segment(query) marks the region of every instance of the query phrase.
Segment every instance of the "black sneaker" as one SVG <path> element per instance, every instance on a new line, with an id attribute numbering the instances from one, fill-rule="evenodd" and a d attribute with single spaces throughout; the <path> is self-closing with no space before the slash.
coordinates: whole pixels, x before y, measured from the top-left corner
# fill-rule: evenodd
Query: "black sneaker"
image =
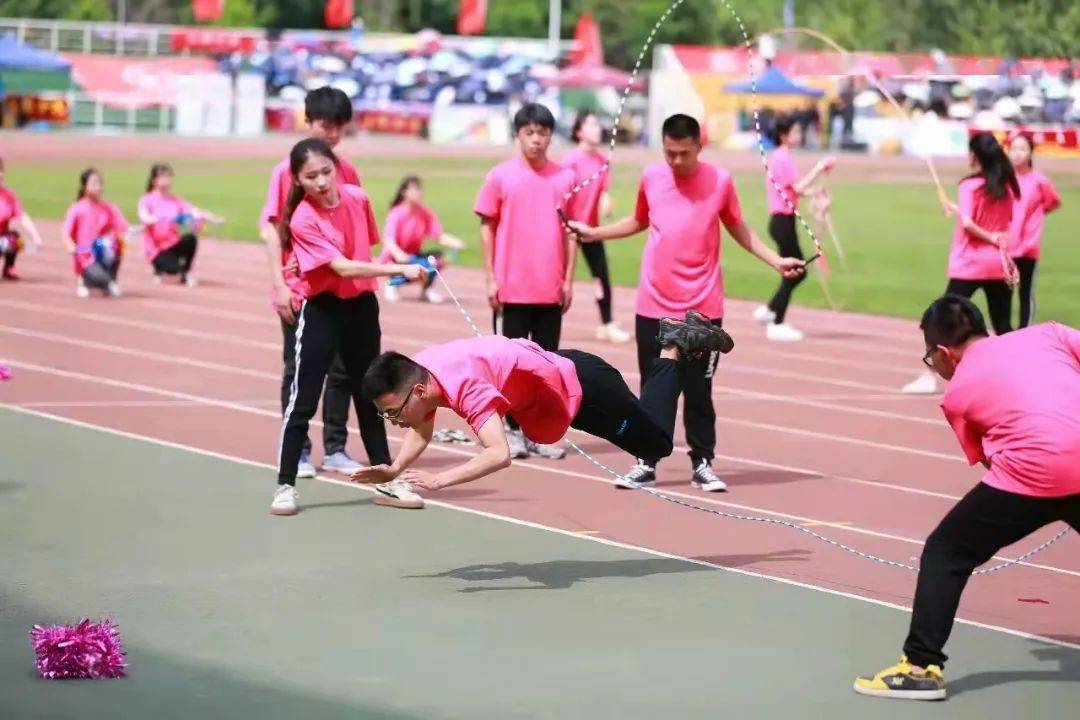
<path id="1" fill-rule="evenodd" d="M 726 491 L 727 487 L 726 483 L 714 472 L 709 462 L 705 460 L 701 460 L 698 465 L 694 468 L 691 483 L 692 486 L 707 492 L 719 492 Z"/>
<path id="2" fill-rule="evenodd" d="M 703 327 L 668 318 L 661 319 L 657 340 L 661 347 L 676 346 L 684 357 L 697 357 L 705 353 L 714 352 L 727 353 L 733 348 L 733 341 L 722 329 L 711 326 Z"/>
<path id="3" fill-rule="evenodd" d="M 711 320 L 701 312 L 694 310 L 688 310 L 685 317 L 685 322 L 692 327 L 698 327 L 709 330 L 718 330 L 726 339 L 726 345 L 718 350 L 723 354 L 729 353 L 734 347 L 734 341 L 727 332 L 713 324 Z"/>
<path id="4" fill-rule="evenodd" d="M 625 475 L 618 479 L 615 483 L 616 488 L 623 489 L 636 489 L 643 486 L 650 487 L 656 483 L 656 479 L 655 468 L 650 466 L 639 460 L 635 466 Z"/>

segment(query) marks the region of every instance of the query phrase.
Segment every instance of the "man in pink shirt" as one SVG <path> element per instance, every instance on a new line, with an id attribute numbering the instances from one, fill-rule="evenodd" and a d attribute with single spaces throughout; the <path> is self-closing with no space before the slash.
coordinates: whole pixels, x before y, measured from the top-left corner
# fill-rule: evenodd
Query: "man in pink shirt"
<path id="1" fill-rule="evenodd" d="M 569 309 L 572 297 L 573 271 L 576 259 L 576 242 L 565 233 L 558 214 L 575 182 L 574 171 L 548 159 L 547 153 L 555 123 L 552 113 L 543 105 L 528 103 L 514 115 L 514 128 L 520 156 L 502 162 L 489 172 L 477 196 L 474 211 L 481 219 L 481 239 L 487 277 L 487 296 L 494 313 L 495 332 L 510 338 L 529 338 L 547 351 L 558 349 L 563 314 Z M 512 457 L 526 457 L 530 452 L 547 457 L 563 457 L 563 449 L 526 443 L 514 418 L 508 417 Z"/>
<path id="2" fill-rule="evenodd" d="M 730 337 L 701 314 L 690 312 L 685 322 L 664 318 L 659 324 L 657 343 L 662 347 L 660 358 L 651 366 L 640 400 L 633 395 L 618 371 L 599 357 L 577 350 L 546 351 L 531 340 L 490 336 L 460 340 L 428 348 L 412 359 L 394 352 L 383 353 L 372 364 L 364 377 L 363 394 L 374 402 L 383 418 L 409 431 L 393 464 L 363 469 L 352 477 L 359 482 L 375 482 L 382 503 L 393 504 L 413 488 L 437 490 L 483 477 L 510 465 L 510 450 L 501 417 L 513 413 L 530 442 L 554 443 L 572 427 L 609 441 L 633 455 L 664 457 L 672 452 L 681 365 L 702 354 L 729 352 L 734 345 Z M 435 474 L 409 469 L 431 441 L 437 409 L 447 407 L 468 422 L 480 441 L 483 451 L 465 463 Z"/>
<path id="3" fill-rule="evenodd" d="M 1063 521 L 1080 531 L 1080 374 L 1080 331 L 1051 322 L 990 338 L 980 311 L 968 298 L 948 294 L 931 304 L 921 323 L 927 350 L 923 361 L 945 379 L 951 381 L 940 403 L 970 464 L 982 463 L 988 470 L 983 478 L 946 516 L 928 538 L 921 558 L 910 628 L 901 662 L 871 677 L 857 678 L 854 689 L 861 694 L 912 699 L 945 699 L 946 691 L 942 669 L 947 658 L 942 650 L 950 634 L 962 592 L 972 572 L 1002 549 L 1053 522 Z"/>
<path id="4" fill-rule="evenodd" d="M 643 171 L 635 213 L 610 225 L 593 228 L 578 222 L 568 223 L 587 242 L 623 238 L 650 229 L 642 259 L 636 307 L 636 332 L 639 370 L 643 380 L 661 349 L 655 340 L 660 319 L 694 310 L 708 316 L 718 328 L 723 318 L 723 287 L 720 222 L 741 246 L 785 277 L 795 278 L 805 273 L 802 259 L 784 258 L 765 246 L 744 221 L 730 173 L 698 159 L 702 148 L 699 123 L 687 115 L 673 115 L 666 120 L 662 129 L 665 164 L 652 165 Z M 684 398 L 684 420 L 693 471 L 692 484 L 706 491 L 725 491 L 726 485 L 710 468 L 715 449 L 715 410 L 712 399 L 712 377 L 718 357 L 714 354 L 683 365 L 679 377 Z M 627 475 L 627 486 L 656 483 L 655 467 L 659 457 L 643 457 Z"/>
<path id="5" fill-rule="evenodd" d="M 282 412 L 285 412 L 295 372 L 295 338 L 297 323 L 296 312 L 303 296 L 303 282 L 296 271 L 286 269 L 293 260 L 292 250 L 283 250 L 277 225 L 283 217 L 292 183 L 288 156 L 272 170 L 265 203 L 260 218 L 260 235 L 266 245 L 272 281 L 274 306 L 281 319 L 284 365 L 281 392 Z M 324 452 L 323 469 L 348 474 L 359 468 L 359 464 L 346 453 L 347 430 L 350 396 L 350 385 L 340 355 L 334 361 L 327 376 L 323 397 L 323 428 Z M 305 99 L 305 113 L 312 137 L 321 138 L 332 149 L 340 143 L 345 129 L 352 120 L 352 103 L 343 91 L 324 86 L 308 93 Z M 340 156 L 336 175 L 339 185 L 359 185 L 360 181 L 355 168 Z M 314 478 L 316 471 L 311 459 L 311 444 L 309 438 L 305 443 L 297 477 Z M 361 435 L 378 435 L 378 428 L 361 426 Z"/>

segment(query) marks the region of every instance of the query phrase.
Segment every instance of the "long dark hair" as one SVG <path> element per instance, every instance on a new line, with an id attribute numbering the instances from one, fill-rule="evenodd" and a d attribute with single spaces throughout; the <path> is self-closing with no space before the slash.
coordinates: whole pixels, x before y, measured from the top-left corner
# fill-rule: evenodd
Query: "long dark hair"
<path id="1" fill-rule="evenodd" d="M 1010 191 L 1015 198 L 1020 198 L 1020 189 L 1013 166 L 1004 149 L 992 133 L 981 132 L 973 135 L 969 142 L 969 149 L 975 157 L 980 167 L 979 171 L 968 177 L 983 177 L 985 190 L 990 197 L 997 200 L 1005 199 Z"/>
<path id="2" fill-rule="evenodd" d="M 286 249 L 291 248 L 291 236 L 289 224 L 296 209 L 306 194 L 298 180 L 299 173 L 310 155 L 321 155 L 331 161 L 337 167 L 338 161 L 335 155 L 323 139 L 311 138 L 299 142 L 291 150 L 289 159 L 292 182 L 285 209 L 279 222 L 278 230 L 282 247 Z"/>
<path id="3" fill-rule="evenodd" d="M 95 167 L 88 167 L 80 174 L 79 181 L 79 188 L 77 196 L 77 200 L 81 200 L 85 197 L 87 184 L 90 177 L 96 174 L 100 176 L 100 172 Z"/>
<path id="4" fill-rule="evenodd" d="M 405 192 L 410 185 L 414 184 L 418 187 L 422 188 L 422 183 L 420 177 L 416 175 L 411 174 L 404 177 L 398 187 L 394 197 L 390 205 L 391 209 L 401 204 L 404 200 Z"/>
<path id="5" fill-rule="evenodd" d="M 147 192 L 153 191 L 154 187 L 154 182 L 159 175 L 167 173 L 169 174 L 173 174 L 173 169 L 168 163 L 158 163 L 151 166 L 147 187 Z"/>

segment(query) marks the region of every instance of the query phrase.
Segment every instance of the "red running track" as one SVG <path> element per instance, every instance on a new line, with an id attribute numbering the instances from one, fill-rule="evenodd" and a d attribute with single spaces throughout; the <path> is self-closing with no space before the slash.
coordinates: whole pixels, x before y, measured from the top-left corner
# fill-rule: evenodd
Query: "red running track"
<path id="1" fill-rule="evenodd" d="M 736 339 L 736 352 L 722 359 L 715 383 L 719 441 L 716 468 L 730 483 L 728 494 L 705 494 L 691 488 L 685 448 L 660 466 L 660 489 L 718 510 L 769 516 L 800 524 L 865 551 L 903 562 L 916 564 L 923 539 L 958 497 L 979 480 L 979 472 L 967 467 L 932 398 L 906 398 L 895 391 L 919 369 L 920 339 L 913 322 L 795 308 L 792 321 L 807 330 L 808 340 L 792 347 L 769 344 L 749 318 L 752 305 L 730 300 L 725 325 Z M 263 463 L 273 463 L 279 426 L 280 330 L 269 305 L 264 256 L 259 246 L 204 241 L 197 261 L 201 287 L 154 286 L 142 258 L 132 256 L 120 274 L 126 295 L 118 300 L 75 298 L 69 258 L 59 250 L 54 223 L 43 223 L 51 246 L 19 263 L 26 281 L 0 284 L 0 357 L 14 369 L 14 379 L 0 386 L 1 403 Z M 529 460 L 494 477 L 432 496 L 450 504 L 884 602 L 909 606 L 915 574 L 857 558 L 792 530 L 719 518 L 632 492 L 613 490 L 611 479 L 579 455 L 560 461 Z M 970 582 L 960 614 L 968 620 L 1073 643 L 1080 636 L 1078 539 L 1072 534 L 1028 562 Z M 418 305 L 407 288 L 399 304 L 382 304 L 384 347 L 412 353 L 428 344 L 469 335 L 469 328 L 453 305 Z M 633 345 L 613 346 L 594 341 L 596 314 L 590 286 L 580 285 L 564 328 L 564 345 L 600 353 L 623 371 L 633 388 L 639 383 Z M 479 274 L 462 268 L 447 273 L 452 287 L 483 329 L 490 323 Z M 574 433 L 571 437 L 607 465 L 624 470 L 631 459 L 597 439 Z M 434 445 L 422 462 L 432 468 L 460 460 L 468 448 Z M 998 560 L 1023 553 L 1061 529 L 1055 525 L 1002 552 Z M 619 288 L 615 309 L 626 327 L 632 326 L 632 290 Z M 465 427 L 444 412 L 439 426 Z M 275 479 L 267 470 L 267 504 Z M 1020 602 L 1035 597 L 1049 604 Z"/>

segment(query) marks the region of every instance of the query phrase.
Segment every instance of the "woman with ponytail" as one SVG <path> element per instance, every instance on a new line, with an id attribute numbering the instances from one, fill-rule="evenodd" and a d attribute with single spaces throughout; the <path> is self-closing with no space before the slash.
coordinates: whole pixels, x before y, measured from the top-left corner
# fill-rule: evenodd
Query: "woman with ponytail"
<path id="1" fill-rule="evenodd" d="M 279 478 L 270 513 L 289 516 L 297 512 L 296 476 L 310 420 L 316 409 L 331 362 L 339 352 L 347 374 L 363 440 L 371 466 L 391 463 L 384 424 L 373 404 L 364 400 L 361 390 L 362 380 L 371 361 L 380 354 L 381 335 L 375 278 L 401 274 L 414 281 L 420 277 L 423 268 L 416 265 L 379 264 L 372 261 L 371 246 L 380 241 L 369 198 L 359 186 L 336 183 L 336 157 L 323 139 L 303 140 L 292 149 L 289 160 L 292 185 L 278 230 L 283 247 L 294 252 L 301 282 L 296 288 L 302 300 L 298 311 L 295 347 L 295 371 L 283 420 L 279 450 Z"/>
<path id="2" fill-rule="evenodd" d="M 973 173 L 959 181 L 957 203 L 945 200 L 944 209 L 948 216 L 955 216 L 956 220 L 948 266 L 949 281 L 945 293 L 970 298 L 980 289 L 985 293 L 994 334 L 1001 335 L 1012 331 L 1011 316 L 1012 290 L 1007 279 L 1013 262 L 1007 256 L 1014 204 L 1021 196 L 1020 187 L 1012 164 L 998 140 L 991 133 L 981 132 L 973 135 L 969 142 L 969 162 Z M 932 394 L 939 391 L 936 373 L 928 369 L 918 378 L 904 387 L 902 392 L 910 394 Z"/>
<path id="3" fill-rule="evenodd" d="M 776 146 L 768 164 L 771 177 L 766 178 L 766 195 L 770 213 L 769 231 L 781 257 L 804 259 L 798 240 L 795 216 L 800 196 L 817 194 L 818 190 L 811 187 L 820 176 L 830 171 L 835 163 L 834 157 L 826 157 L 818 162 L 813 170 L 800 179 L 797 168 L 791 156 L 791 149 L 802 146 L 802 129 L 791 116 L 781 116 L 775 124 L 771 138 Z M 768 304 L 757 308 L 753 316 L 757 322 L 766 326 L 766 338 L 775 341 L 801 341 L 805 334 L 784 321 L 793 290 L 806 278 L 804 273 L 790 278 L 785 276 Z"/>

